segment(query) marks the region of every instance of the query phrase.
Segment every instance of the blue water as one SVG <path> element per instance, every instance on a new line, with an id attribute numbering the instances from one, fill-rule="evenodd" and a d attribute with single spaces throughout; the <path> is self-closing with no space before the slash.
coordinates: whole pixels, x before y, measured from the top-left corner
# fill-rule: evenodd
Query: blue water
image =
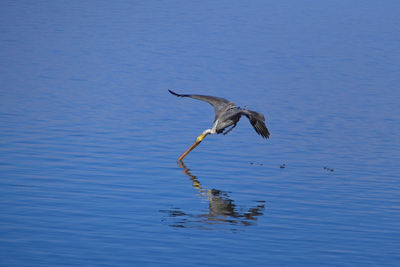
<path id="1" fill-rule="evenodd" d="M 283 266 L 397 266 L 400 261 L 400 104 L 400 19 L 400 1 L 287 1 L 3 1 L 0 5 L 0 266 L 6 266 Z M 186 159 L 183 167 L 176 165 L 176 158 L 190 146 L 198 135 L 211 126 L 215 114 L 209 105 L 192 99 L 180 99 L 169 94 L 167 88 L 182 93 L 194 93 L 224 97 L 265 115 L 272 137 L 267 141 L 258 136 L 244 117 L 229 135 L 209 135 Z"/>

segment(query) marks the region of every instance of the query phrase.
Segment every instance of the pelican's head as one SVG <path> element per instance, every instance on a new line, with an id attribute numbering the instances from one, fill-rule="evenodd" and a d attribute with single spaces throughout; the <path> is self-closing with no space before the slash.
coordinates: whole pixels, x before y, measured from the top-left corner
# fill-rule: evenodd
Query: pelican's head
<path id="1" fill-rule="evenodd" d="M 197 137 L 196 142 L 201 142 L 207 135 L 211 134 L 211 129 L 206 129 L 208 130 L 205 130 L 202 134 Z"/>

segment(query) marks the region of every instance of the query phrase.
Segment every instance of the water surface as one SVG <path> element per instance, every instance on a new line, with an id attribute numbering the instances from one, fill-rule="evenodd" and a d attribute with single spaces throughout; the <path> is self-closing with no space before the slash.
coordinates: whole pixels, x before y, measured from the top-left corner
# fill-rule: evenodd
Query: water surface
<path id="1" fill-rule="evenodd" d="M 117 266 L 180 266 L 309 265 L 394 266 L 399 262 L 399 227 L 400 93 L 398 88 L 400 73 L 399 5 L 397 1 L 348 1 L 341 3 L 324 3 L 316 1 L 277 3 L 273 1 L 164 2 L 96 1 L 77 3 L 46 1 L 3 1 L 0 5 L 0 212 L 0 264 L 6 266 L 112 265 Z M 229 135 L 210 135 L 187 158 L 183 167 L 176 165 L 176 158 L 188 148 L 200 133 L 211 126 L 214 115 L 210 105 L 191 99 L 179 99 L 169 94 L 167 88 L 179 92 L 221 96 L 265 115 L 272 137 L 267 141 L 257 136 L 245 117 Z"/>

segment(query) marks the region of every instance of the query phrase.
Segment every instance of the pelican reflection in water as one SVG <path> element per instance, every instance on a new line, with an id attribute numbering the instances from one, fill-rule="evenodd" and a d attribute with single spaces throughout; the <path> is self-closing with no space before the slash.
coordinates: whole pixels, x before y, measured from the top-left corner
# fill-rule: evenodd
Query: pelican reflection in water
<path id="1" fill-rule="evenodd" d="M 235 128 L 242 115 L 246 116 L 249 120 L 257 134 L 266 139 L 269 139 L 270 133 L 265 124 L 265 119 L 263 114 L 253 111 L 241 108 L 236 106 L 234 102 L 228 100 L 223 98 L 211 96 L 199 95 L 179 94 L 169 90 L 170 93 L 178 97 L 187 97 L 207 102 L 212 105 L 215 111 L 215 117 L 214 122 L 211 129 L 206 129 L 202 134 L 198 136 L 196 140 L 191 147 L 184 152 L 178 159 L 177 162 L 182 162 L 183 160 L 189 153 L 191 151 L 200 144 L 205 137 L 210 134 L 218 134 L 222 133 L 225 135 L 229 133 L 234 128 Z M 229 126 L 233 126 L 231 128 L 227 130 Z"/>
<path id="2" fill-rule="evenodd" d="M 191 174 L 190 169 L 187 168 L 183 162 L 179 163 L 179 165 L 183 170 L 184 174 L 188 176 L 192 182 L 192 186 L 197 190 L 200 196 L 208 199 L 209 206 L 208 207 L 208 213 L 197 215 L 186 213 L 177 208 L 170 210 L 165 210 L 161 211 L 168 214 L 170 218 L 179 219 L 179 220 L 169 226 L 176 227 L 192 227 L 198 223 L 202 225 L 196 225 L 202 228 L 207 228 L 204 226 L 211 226 L 216 224 L 227 223 L 233 225 L 239 225 L 246 226 L 253 225 L 257 218 L 257 217 L 262 215 L 265 208 L 265 201 L 256 201 L 254 206 L 244 211 L 241 209 L 239 210 L 233 200 L 229 197 L 228 193 L 220 190 L 203 188 L 197 177 Z"/>

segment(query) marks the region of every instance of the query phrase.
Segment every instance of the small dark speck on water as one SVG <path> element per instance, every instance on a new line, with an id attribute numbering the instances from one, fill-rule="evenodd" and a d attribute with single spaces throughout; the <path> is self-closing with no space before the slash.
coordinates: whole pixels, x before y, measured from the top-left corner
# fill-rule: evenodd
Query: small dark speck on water
<path id="1" fill-rule="evenodd" d="M 324 170 L 332 172 L 334 171 L 334 169 L 324 166 Z"/>
<path id="2" fill-rule="evenodd" d="M 282 169 L 284 169 L 286 167 L 285 164 L 283 164 L 279 167 Z"/>

